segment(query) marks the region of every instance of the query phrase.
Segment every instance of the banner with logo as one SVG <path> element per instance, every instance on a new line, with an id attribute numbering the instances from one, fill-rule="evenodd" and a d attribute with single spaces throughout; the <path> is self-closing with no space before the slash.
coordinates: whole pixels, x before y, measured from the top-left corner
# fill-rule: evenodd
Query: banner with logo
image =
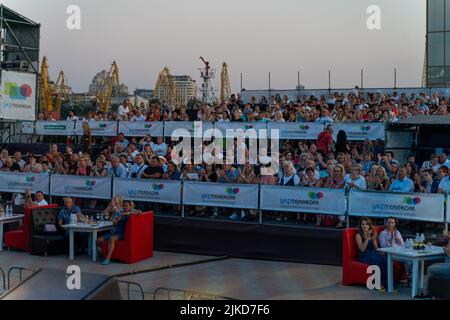
<path id="1" fill-rule="evenodd" d="M 234 130 L 241 129 L 245 131 L 254 129 L 256 133 L 257 138 L 259 135 L 259 130 L 262 129 L 267 129 L 267 124 L 264 122 L 216 122 L 214 126 L 214 128 L 219 130 L 221 131 L 224 138 L 226 137 L 226 130 L 229 129 Z"/>
<path id="2" fill-rule="evenodd" d="M 372 140 L 380 139 L 384 141 L 385 139 L 385 123 L 333 123 L 333 138 L 336 142 L 338 132 L 341 130 L 345 131 L 348 140 L 352 141 L 365 140 L 367 139 Z"/>
<path id="3" fill-rule="evenodd" d="M 162 121 L 158 122 L 136 121 L 119 121 L 119 133 L 123 133 L 126 136 L 137 137 L 141 137 L 145 136 L 149 134 L 153 137 L 163 136 L 164 124 Z"/>
<path id="4" fill-rule="evenodd" d="M 447 194 L 447 198 L 446 202 L 447 206 L 446 214 L 447 222 L 450 223 L 450 200 L 448 195 Z"/>
<path id="5" fill-rule="evenodd" d="M 23 121 L 25 122 L 21 122 L 21 133 L 24 134 L 34 134 L 34 122 L 28 121 Z"/>
<path id="6" fill-rule="evenodd" d="M 346 207 L 345 190 L 341 189 L 330 189 L 308 188 L 281 186 L 261 185 L 261 209 L 266 210 L 281 211 L 296 212 L 315 213 L 341 215 L 345 215 Z"/>
<path id="7" fill-rule="evenodd" d="M 92 136 L 117 136 L 117 127 L 118 129 L 117 121 L 88 121 L 78 120 L 80 121 L 76 121 L 75 130 L 75 135 L 82 136 L 83 134 L 83 123 L 86 122 L 88 123 L 90 128 L 91 128 L 91 132 Z"/>
<path id="8" fill-rule="evenodd" d="M 52 196 L 65 196 L 85 198 L 106 199 L 111 199 L 111 178 L 109 177 L 71 176 L 65 175 L 51 175 L 50 192 Z"/>
<path id="9" fill-rule="evenodd" d="M 388 193 L 364 192 L 351 190 L 349 197 L 349 215 L 356 216 L 362 216 L 386 218 L 390 216 L 401 219 L 426 221 L 435 222 L 444 222 L 444 196 L 441 194 L 406 194 Z"/>
<path id="10" fill-rule="evenodd" d="M 36 133 L 40 135 L 54 135 L 69 136 L 74 134 L 75 125 L 75 121 L 74 121 L 68 120 L 70 121 L 36 121 Z"/>
<path id="11" fill-rule="evenodd" d="M 7 71 L 3 70 L 1 75 L 0 92 L 0 118 L 15 120 L 35 120 L 36 88 L 36 75 L 34 74 L 23 72 Z"/>
<path id="12" fill-rule="evenodd" d="M 259 185 L 253 185 L 231 184 L 215 183 L 185 182 L 183 188 L 183 203 L 186 205 L 191 205 L 210 206 L 225 207 L 249 209 L 258 209 L 258 193 Z"/>
<path id="13" fill-rule="evenodd" d="M 49 175 L 43 174 L 26 173 L 6 172 L 0 172 L 0 191 L 5 192 L 11 192 L 24 193 L 25 189 L 29 189 L 33 193 L 41 191 L 45 194 L 49 194 Z"/>
<path id="14" fill-rule="evenodd" d="M 270 130 L 275 129 L 279 129 L 279 138 L 285 140 L 285 139 L 296 140 L 316 140 L 318 136 L 324 129 L 324 125 L 320 123 L 310 122 L 267 122 L 269 133 L 270 135 Z"/>
<path id="15" fill-rule="evenodd" d="M 113 183 L 113 196 L 119 195 L 128 200 L 139 201 L 164 203 L 175 204 L 180 204 L 181 196 L 181 181 L 161 180 L 135 179 L 128 179 L 114 178 Z"/>
<path id="16" fill-rule="evenodd" d="M 184 129 L 187 131 L 182 134 L 179 134 L 179 137 L 197 137 L 201 138 L 206 130 L 214 128 L 214 124 L 211 122 L 207 122 L 197 121 L 193 122 L 177 121 L 169 121 L 164 123 L 164 137 L 171 137 L 176 129 Z M 189 132 L 189 134 L 186 133 Z"/>

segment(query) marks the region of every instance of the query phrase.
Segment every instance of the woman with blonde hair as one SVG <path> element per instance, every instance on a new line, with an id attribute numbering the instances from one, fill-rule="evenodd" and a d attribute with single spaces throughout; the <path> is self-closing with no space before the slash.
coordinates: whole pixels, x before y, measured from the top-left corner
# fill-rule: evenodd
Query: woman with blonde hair
<path id="1" fill-rule="evenodd" d="M 383 166 L 379 166 L 375 169 L 375 173 L 372 177 L 372 190 L 382 191 L 387 192 L 389 189 L 390 185 L 390 181 L 387 175 L 386 171 Z"/>
<path id="2" fill-rule="evenodd" d="M 92 150 L 92 145 L 93 139 L 91 129 L 88 122 L 84 121 L 82 125 L 83 132 L 82 143 L 82 147 L 83 153 L 86 153 L 91 154 Z"/>

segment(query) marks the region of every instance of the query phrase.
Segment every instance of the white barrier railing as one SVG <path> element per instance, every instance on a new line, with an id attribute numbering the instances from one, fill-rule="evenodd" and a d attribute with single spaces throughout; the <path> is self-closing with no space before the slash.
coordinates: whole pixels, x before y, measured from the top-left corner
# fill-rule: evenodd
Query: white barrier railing
<path id="1" fill-rule="evenodd" d="M 396 218 L 424 221 L 439 222 L 444 222 L 444 206 L 445 196 L 441 194 L 410 194 L 388 193 L 366 192 L 351 190 L 349 194 L 349 205 L 348 214 L 351 216 L 365 216 L 385 218 L 392 216 Z"/>
<path id="2" fill-rule="evenodd" d="M 117 178 L 113 178 L 113 186 L 112 195 L 114 196 L 121 195 L 125 200 L 151 202 L 174 204 L 181 204 L 181 181 L 161 180 L 149 180 Z"/>
<path id="3" fill-rule="evenodd" d="M 207 183 L 186 181 L 183 186 L 183 204 L 188 205 L 211 206 L 236 208 L 249 209 L 258 209 L 259 207 L 258 201 L 259 185 L 230 184 L 222 183 Z"/>
<path id="4" fill-rule="evenodd" d="M 444 223 L 450 222 L 450 205 L 444 195 L 438 194 L 415 193 L 410 194 L 372 192 L 351 190 L 347 193 L 344 189 L 309 188 L 268 185 L 235 184 L 164 180 L 126 179 L 106 177 L 55 175 L 24 173 L 0 172 L 0 192 L 23 193 L 25 188 L 29 188 L 32 192 L 41 191 L 50 196 L 64 196 L 101 199 L 110 199 L 116 195 L 120 195 L 125 199 L 137 201 L 174 204 L 222 207 L 265 210 L 270 211 L 311 213 L 356 216 L 365 216 L 377 218 L 385 218 L 392 216 L 400 219 Z"/>
<path id="5" fill-rule="evenodd" d="M 183 121 L 151 122 L 113 121 L 88 121 L 93 136 L 114 136 L 121 132 L 128 136 L 138 137 L 148 135 L 170 137 L 176 129 L 184 129 L 186 134 L 183 136 L 197 137 L 204 134 L 205 131 L 212 128 L 220 130 L 224 137 L 227 129 L 239 129 L 246 130 L 253 129 L 257 132 L 261 129 L 267 129 L 269 134 L 271 129 L 278 129 L 280 139 L 303 140 L 315 140 L 326 125 L 318 122 L 208 122 L 187 122 Z M 39 135 L 61 136 L 82 135 L 83 131 L 82 126 L 84 120 L 72 121 L 50 121 L 22 122 L 22 134 L 31 134 L 35 133 Z M 385 134 L 386 124 L 382 123 L 333 123 L 334 129 L 334 139 L 340 130 L 344 130 L 347 134 L 348 140 L 361 141 L 366 139 L 373 140 L 380 139 L 385 140 Z M 198 130 L 201 125 L 202 130 Z"/>
<path id="6" fill-rule="evenodd" d="M 317 213 L 324 214 L 345 215 L 347 204 L 346 205 L 345 189 L 332 189 L 306 188 L 279 186 L 262 185 L 261 188 L 261 196 L 260 209 L 265 210 L 279 211 L 300 212 Z"/>

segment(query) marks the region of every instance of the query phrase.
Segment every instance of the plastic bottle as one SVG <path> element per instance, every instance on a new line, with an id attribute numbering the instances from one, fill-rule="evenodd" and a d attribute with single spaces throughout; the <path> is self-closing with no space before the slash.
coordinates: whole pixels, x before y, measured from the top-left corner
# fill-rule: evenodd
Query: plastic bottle
<path id="1" fill-rule="evenodd" d="M 415 244 L 418 244 L 420 241 L 420 237 L 419 233 L 417 233 L 415 239 Z"/>

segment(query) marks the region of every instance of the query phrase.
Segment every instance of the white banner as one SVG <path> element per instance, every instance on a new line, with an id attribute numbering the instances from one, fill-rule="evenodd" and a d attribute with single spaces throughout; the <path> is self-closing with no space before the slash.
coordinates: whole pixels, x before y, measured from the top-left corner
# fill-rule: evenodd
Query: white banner
<path id="1" fill-rule="evenodd" d="M 24 134 L 34 134 L 34 122 L 29 121 L 25 121 L 21 123 L 21 133 Z"/>
<path id="2" fill-rule="evenodd" d="M 210 206 L 225 207 L 249 209 L 258 209 L 258 185 L 227 184 L 223 183 L 212 183 L 190 182 L 185 182 L 183 188 L 183 203 L 186 205 L 191 205 Z"/>
<path id="3" fill-rule="evenodd" d="M 161 120 L 161 122 L 133 121 L 119 121 L 119 133 L 122 133 L 126 136 L 137 137 L 141 137 L 145 136 L 149 134 L 153 137 L 163 137 L 164 124 Z"/>
<path id="4" fill-rule="evenodd" d="M 35 120 L 36 88 L 36 75 L 30 73 L 10 71 L 3 70 L 1 75 L 0 94 L 0 118 L 16 120 Z"/>
<path id="5" fill-rule="evenodd" d="M 346 207 L 345 190 L 341 189 L 330 189 L 308 188 L 281 186 L 261 185 L 261 209 L 264 210 L 283 211 L 296 212 L 315 213 L 341 215 L 345 215 Z"/>
<path id="6" fill-rule="evenodd" d="M 440 194 L 404 194 L 388 193 L 364 192 L 351 190 L 349 197 L 349 215 L 356 216 L 364 216 L 386 218 L 390 216 L 401 219 L 426 221 L 435 222 L 444 222 L 444 196 Z"/>
<path id="7" fill-rule="evenodd" d="M 117 136 L 117 121 L 87 121 L 90 127 L 92 136 Z M 83 134 L 83 123 L 86 122 L 86 121 L 80 120 L 76 122 L 75 129 L 75 135 L 82 136 Z"/>
<path id="8" fill-rule="evenodd" d="M 36 133 L 40 135 L 54 135 L 69 136 L 74 134 L 75 121 L 69 121 L 71 120 L 67 121 L 36 121 Z"/>
<path id="9" fill-rule="evenodd" d="M 226 137 L 226 131 L 227 129 L 231 129 L 235 130 L 237 129 L 241 129 L 245 131 L 254 129 L 256 133 L 257 136 L 259 136 L 259 130 L 262 129 L 267 129 L 267 124 L 264 122 L 216 122 L 214 126 L 215 128 L 221 131 L 224 138 Z"/>
<path id="10" fill-rule="evenodd" d="M 51 175 L 51 185 L 50 189 L 51 195 L 60 196 L 65 196 L 85 198 L 106 199 L 111 199 L 111 178 L 107 177 L 74 176 L 61 175 Z"/>
<path id="11" fill-rule="evenodd" d="M 270 129 L 279 129 L 279 138 L 285 140 L 285 139 L 296 140 L 316 140 L 318 136 L 324 129 L 324 125 L 320 123 L 310 122 L 268 122 L 268 133 L 270 136 Z"/>
<path id="12" fill-rule="evenodd" d="M 385 140 L 385 123 L 333 123 L 333 138 L 336 142 L 338 132 L 341 130 L 345 131 L 348 140 L 351 141 L 365 140 L 368 139 L 372 141 L 378 139 Z"/>
<path id="13" fill-rule="evenodd" d="M 181 196 L 181 181 L 163 180 L 133 179 L 128 179 L 114 178 L 113 183 L 113 196 L 119 195 L 128 200 L 139 201 L 164 203 L 175 204 L 180 204 Z"/>
<path id="14" fill-rule="evenodd" d="M 446 212 L 447 222 L 450 223 L 450 201 L 449 197 L 450 198 L 448 194 L 447 197 L 447 208 Z"/>
<path id="15" fill-rule="evenodd" d="M 188 131 L 190 137 L 203 137 L 203 134 L 206 130 L 211 129 L 215 126 L 212 122 L 206 122 L 198 121 L 194 122 L 176 121 L 169 121 L 164 123 L 164 137 L 171 137 L 173 133 L 176 129 L 184 129 Z M 181 134 L 180 137 L 189 137 L 186 135 Z"/>
<path id="16" fill-rule="evenodd" d="M 43 174 L 24 173 L 8 172 L 0 172 L 0 191 L 5 192 L 14 192 L 23 193 L 26 188 L 30 190 L 33 194 L 34 192 L 41 191 L 45 194 L 49 194 L 49 175 Z"/>

